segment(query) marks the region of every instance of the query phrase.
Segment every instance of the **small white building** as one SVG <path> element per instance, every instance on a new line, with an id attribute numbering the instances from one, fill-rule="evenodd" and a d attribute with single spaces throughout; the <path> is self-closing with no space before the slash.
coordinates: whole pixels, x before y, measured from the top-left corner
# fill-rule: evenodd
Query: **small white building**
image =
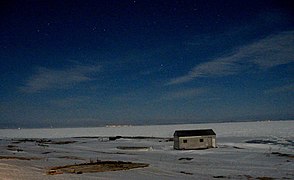
<path id="1" fill-rule="evenodd" d="M 202 129 L 200 130 L 179 130 L 175 131 L 174 136 L 174 149 L 181 150 L 204 149 L 211 148 L 215 148 L 216 146 L 216 136 L 215 132 L 211 129 Z"/>

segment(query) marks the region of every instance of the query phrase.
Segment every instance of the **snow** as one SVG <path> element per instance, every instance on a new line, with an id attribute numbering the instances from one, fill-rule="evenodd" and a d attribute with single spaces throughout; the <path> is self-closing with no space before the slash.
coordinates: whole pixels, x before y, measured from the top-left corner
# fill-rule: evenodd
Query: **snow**
<path id="1" fill-rule="evenodd" d="M 284 178 L 294 179 L 294 168 L 293 157 L 281 156 L 272 153 L 277 152 L 290 155 L 293 155 L 294 135 L 293 131 L 294 127 L 294 121 L 266 121 L 262 122 L 250 122 L 228 123 L 174 125 L 108 127 L 86 128 L 41 129 L 8 129 L 0 130 L 0 148 L 2 156 L 33 157 L 38 157 L 42 159 L 32 161 L 0 159 L 0 179 L 120 179 L 212 179 L 217 178 L 244 179 L 261 177 Z M 45 174 L 49 167 L 88 162 L 91 159 L 125 161 L 148 163 L 150 167 L 123 171 L 96 173 L 72 174 L 66 174 L 50 176 Z M 172 137 L 175 130 L 186 129 L 203 129 L 211 128 L 217 133 L 217 142 L 218 148 L 203 150 L 194 150 L 182 151 L 173 149 L 173 142 L 166 139 Z M 25 142 L 13 144 L 18 138 L 47 138 L 56 141 L 76 141 L 75 143 L 67 144 L 49 144 L 46 146 L 41 146 L 34 142 Z M 123 138 L 112 141 L 107 141 L 109 136 L 127 136 L 162 137 L 160 138 L 149 138 L 145 139 Z M 151 147 L 147 150 L 132 150 L 118 149 L 119 146 L 130 147 Z M 7 150 L 7 145 L 14 145 L 23 151 L 15 151 Z"/>

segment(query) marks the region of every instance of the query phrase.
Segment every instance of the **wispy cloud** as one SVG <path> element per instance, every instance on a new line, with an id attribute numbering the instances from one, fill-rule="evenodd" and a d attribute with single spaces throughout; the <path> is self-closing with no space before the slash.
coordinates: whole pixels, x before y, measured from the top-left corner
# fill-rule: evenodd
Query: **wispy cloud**
<path id="1" fill-rule="evenodd" d="M 192 98 L 204 93 L 207 91 L 205 88 L 190 88 L 186 89 L 180 90 L 169 92 L 167 93 L 162 96 L 161 100 L 174 100 L 183 99 Z"/>
<path id="2" fill-rule="evenodd" d="M 205 63 L 200 64 L 196 66 L 190 71 L 185 75 L 172 79 L 166 84 L 169 85 L 178 84 L 188 82 L 197 78 L 204 77 L 217 77 L 231 75 L 240 73 L 249 69 L 253 66 L 262 69 L 268 69 L 279 65 L 286 64 L 294 62 L 294 31 L 289 31 L 269 36 L 263 39 L 257 41 L 245 46 L 241 47 L 229 55 L 222 57 L 217 58 Z"/>
<path id="3" fill-rule="evenodd" d="M 165 101 L 180 100 L 185 100 L 192 99 L 196 97 L 206 93 L 209 91 L 207 88 L 200 87 L 198 88 L 185 88 L 165 90 L 161 89 L 148 89 L 147 92 L 139 91 L 134 91 L 123 94 L 122 95 L 113 97 L 113 100 L 117 102 L 128 102 L 128 104 L 139 103 L 143 102 L 144 105 L 148 104 L 152 105 L 152 104 Z"/>
<path id="4" fill-rule="evenodd" d="M 279 86 L 281 87 L 276 87 L 269 89 L 265 91 L 263 91 L 267 94 L 279 93 L 290 92 L 294 92 L 294 84 L 288 84 L 290 85 Z"/>
<path id="5" fill-rule="evenodd" d="M 97 72 L 101 70 L 100 66 L 90 66 L 80 65 L 76 65 L 73 67 L 60 70 L 52 69 L 41 67 L 37 68 L 37 69 L 36 73 L 29 78 L 23 87 L 21 87 L 21 91 L 28 93 L 33 93 L 46 90 L 53 89 L 66 89 L 75 85 L 79 83 L 85 82 L 93 80 L 92 76 L 90 75 Z"/>
<path id="6" fill-rule="evenodd" d="M 78 106 L 89 101 L 90 99 L 90 97 L 84 96 L 81 96 L 77 97 L 69 97 L 61 99 L 56 99 L 51 101 L 51 103 L 52 105 L 64 108 L 69 107 Z"/>

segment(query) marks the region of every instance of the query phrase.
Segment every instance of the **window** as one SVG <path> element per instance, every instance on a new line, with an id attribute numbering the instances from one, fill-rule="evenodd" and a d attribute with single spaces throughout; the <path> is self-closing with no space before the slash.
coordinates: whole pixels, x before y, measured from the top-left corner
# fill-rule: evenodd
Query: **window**
<path id="1" fill-rule="evenodd" d="M 204 142 L 204 139 L 200 139 L 200 142 Z"/>
<path id="2" fill-rule="evenodd" d="M 183 143 L 187 143 L 187 140 L 183 140 Z"/>

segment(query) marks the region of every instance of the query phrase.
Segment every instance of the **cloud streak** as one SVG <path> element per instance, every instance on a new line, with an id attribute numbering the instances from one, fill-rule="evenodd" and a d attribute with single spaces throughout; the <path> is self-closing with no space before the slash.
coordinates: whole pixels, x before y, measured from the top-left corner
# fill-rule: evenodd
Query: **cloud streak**
<path id="1" fill-rule="evenodd" d="M 267 94 L 279 93 L 292 92 L 293 94 L 294 90 L 294 84 L 288 84 L 290 85 L 285 85 L 280 87 L 276 87 L 269 89 L 265 91 L 263 91 Z"/>
<path id="2" fill-rule="evenodd" d="M 80 96 L 76 97 L 69 97 L 61 99 L 56 99 L 51 101 L 51 103 L 52 105 L 64 108 L 71 107 L 79 106 L 80 105 L 88 102 L 91 98 L 86 96 Z"/>
<path id="3" fill-rule="evenodd" d="M 219 77 L 231 75 L 238 74 L 247 70 L 253 67 L 257 67 L 259 69 L 268 69 L 280 65 L 289 63 L 294 62 L 294 31 L 288 31 L 277 34 L 269 36 L 263 39 L 257 41 L 245 46 L 241 47 L 233 52 L 229 55 L 222 57 L 217 58 L 207 62 L 200 64 L 196 66 L 185 75 L 171 79 L 167 84 L 168 85 L 180 84 L 191 81 L 198 78 L 205 77 Z"/>
<path id="4" fill-rule="evenodd" d="M 91 76 L 93 74 L 100 71 L 100 66 L 94 66 L 76 65 L 76 66 L 69 68 L 60 70 L 52 69 L 41 67 L 38 68 L 35 74 L 30 77 L 26 82 L 24 86 L 20 88 L 23 92 L 30 93 L 34 93 L 51 89 L 66 89 L 83 82 L 94 80 Z"/>
<path id="5" fill-rule="evenodd" d="M 187 89 L 181 90 L 169 92 L 164 95 L 161 99 L 164 100 L 174 100 L 183 99 L 192 98 L 200 95 L 201 94 L 205 93 L 206 91 L 206 89 L 202 88 L 189 88 Z"/>

